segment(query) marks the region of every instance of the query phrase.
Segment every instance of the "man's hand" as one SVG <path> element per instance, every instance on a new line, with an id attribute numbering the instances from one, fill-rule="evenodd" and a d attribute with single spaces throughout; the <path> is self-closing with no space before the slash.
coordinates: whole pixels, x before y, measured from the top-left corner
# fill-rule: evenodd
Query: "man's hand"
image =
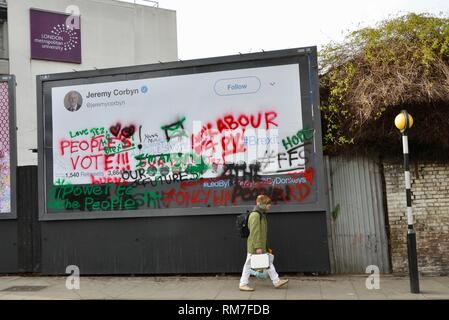
<path id="1" fill-rule="evenodd" d="M 259 248 L 257 249 L 256 250 L 256 254 L 263 254 L 263 249 Z"/>

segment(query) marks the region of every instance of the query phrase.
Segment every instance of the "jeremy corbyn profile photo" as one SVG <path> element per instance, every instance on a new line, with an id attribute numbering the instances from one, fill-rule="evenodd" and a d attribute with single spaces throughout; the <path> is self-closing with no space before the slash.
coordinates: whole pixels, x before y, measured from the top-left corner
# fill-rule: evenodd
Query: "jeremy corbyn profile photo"
<path id="1" fill-rule="evenodd" d="M 67 110 L 73 112 L 79 110 L 82 105 L 82 97 L 80 93 L 74 90 L 72 90 L 65 95 L 64 100 L 64 105 Z"/>

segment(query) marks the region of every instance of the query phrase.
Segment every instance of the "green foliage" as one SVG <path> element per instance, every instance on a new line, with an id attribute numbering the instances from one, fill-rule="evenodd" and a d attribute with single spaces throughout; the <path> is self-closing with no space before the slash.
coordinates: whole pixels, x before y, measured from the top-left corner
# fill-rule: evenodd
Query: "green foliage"
<path id="1" fill-rule="evenodd" d="M 367 124 L 380 119 L 389 108 L 416 100 L 425 101 L 441 96 L 440 92 L 433 92 L 440 87 L 431 85 L 435 79 L 448 77 L 444 68 L 449 64 L 449 19 L 425 14 L 409 14 L 380 22 L 375 28 L 364 28 L 349 33 L 343 43 L 332 43 L 326 46 L 319 52 L 321 109 L 323 116 L 323 133 L 325 150 L 335 150 L 347 145 L 358 143 Z"/>
<path id="2" fill-rule="evenodd" d="M 336 219 L 338 216 L 340 212 L 340 204 L 337 204 L 335 208 L 332 210 L 331 215 L 332 219 L 335 220 L 336 220 Z"/>

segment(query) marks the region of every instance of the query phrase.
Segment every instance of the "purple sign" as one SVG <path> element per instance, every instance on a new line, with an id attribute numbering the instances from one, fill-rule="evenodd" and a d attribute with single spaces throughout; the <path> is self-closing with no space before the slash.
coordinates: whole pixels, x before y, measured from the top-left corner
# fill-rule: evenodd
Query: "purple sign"
<path id="1" fill-rule="evenodd" d="M 58 61 L 76 63 L 81 64 L 81 33 L 79 16 L 73 16 L 63 13 L 56 13 L 34 9 L 30 9 L 30 24 L 31 46 L 31 58 L 36 59 Z"/>

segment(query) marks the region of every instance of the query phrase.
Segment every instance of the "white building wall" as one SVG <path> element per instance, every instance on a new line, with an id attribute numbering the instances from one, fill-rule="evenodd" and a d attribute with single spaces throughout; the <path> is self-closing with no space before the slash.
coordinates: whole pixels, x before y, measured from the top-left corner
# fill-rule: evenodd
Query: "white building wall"
<path id="1" fill-rule="evenodd" d="M 18 159 L 18 166 L 37 165 L 37 154 L 30 151 L 37 148 L 36 75 L 65 72 L 87 70 L 153 63 L 160 61 L 172 61 L 177 59 L 176 11 L 109 0 L 14 0 L 8 2 L 8 24 L 10 73 L 16 76 L 17 85 L 16 89 Z M 81 17 L 81 36 L 82 64 L 65 63 L 30 59 L 30 34 L 29 9 L 33 8 L 59 12 L 65 12 L 69 5 L 79 6 Z"/>

